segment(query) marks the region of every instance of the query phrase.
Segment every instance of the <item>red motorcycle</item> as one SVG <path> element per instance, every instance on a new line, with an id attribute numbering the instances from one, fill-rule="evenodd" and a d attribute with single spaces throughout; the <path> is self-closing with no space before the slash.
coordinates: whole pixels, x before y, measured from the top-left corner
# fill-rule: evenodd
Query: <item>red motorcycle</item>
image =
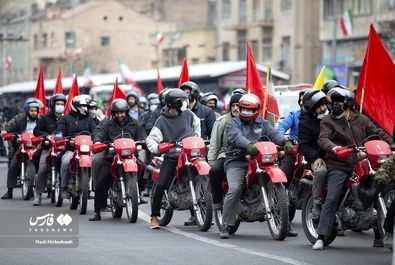
<path id="1" fill-rule="evenodd" d="M 380 166 L 391 154 L 391 150 L 388 144 L 381 140 L 371 140 L 365 142 L 363 147 L 343 147 L 336 150 L 337 157 L 338 161 L 344 159 L 348 156 L 361 151 L 368 155 L 357 161 L 353 172 L 344 184 L 343 193 L 340 200 L 336 215 L 336 222 L 333 229 L 329 235 L 325 237 L 324 244 L 328 245 L 335 240 L 339 226 L 344 230 L 362 231 L 371 229 L 377 220 L 376 213 L 372 206 L 366 210 L 359 210 L 355 207 L 354 198 L 352 191 L 352 186 L 355 182 L 361 187 L 368 188 L 375 173 Z M 302 210 L 302 225 L 307 238 L 313 245 L 318 237 L 315 225 L 312 219 L 313 197 L 310 188 L 310 196 L 304 202 Z M 323 194 L 325 200 L 327 193 L 327 187 L 326 185 Z M 377 211 L 383 211 L 383 209 Z"/>
<path id="2" fill-rule="evenodd" d="M 309 190 L 312 183 L 313 178 L 313 174 L 311 170 L 307 168 L 307 163 L 302 155 L 298 153 L 298 147 L 294 145 L 294 151 L 290 154 L 296 157 L 294 166 L 293 177 L 290 183 L 288 188 L 289 210 L 289 221 L 291 222 L 294 218 L 296 210 L 301 210 L 304 202 L 305 198 L 309 196 Z"/>
<path id="3" fill-rule="evenodd" d="M 34 179 L 36 171 L 35 166 L 33 162 L 33 155 L 37 152 L 38 146 L 41 143 L 42 139 L 41 137 L 35 137 L 31 132 L 25 132 L 20 135 L 15 133 L 7 133 L 3 135 L 4 140 L 8 140 L 7 141 L 15 139 L 17 137 L 21 144 L 19 148 L 16 153 L 16 158 L 19 165 L 20 163 L 20 181 L 22 188 L 22 198 L 25 200 L 29 200 L 33 193 Z"/>
<path id="4" fill-rule="evenodd" d="M 94 154 L 104 151 L 105 149 L 109 149 L 110 153 L 114 152 L 115 154 L 111 168 L 111 175 L 112 175 L 109 193 L 110 206 L 112 211 L 113 218 L 121 218 L 123 210 L 123 207 L 126 207 L 126 212 L 129 223 L 136 223 L 138 216 L 138 206 L 140 202 L 139 191 L 138 186 L 139 174 L 142 170 L 141 162 L 136 158 L 135 153 L 141 149 L 145 142 L 136 142 L 132 139 L 128 138 L 120 138 L 109 144 L 104 143 L 98 144 L 94 144 L 93 149 Z"/>
<path id="5" fill-rule="evenodd" d="M 175 146 L 178 154 L 178 163 L 173 177 L 162 199 L 161 212 L 161 217 L 159 219 L 160 226 L 165 226 L 170 223 L 174 210 L 188 210 L 192 208 L 195 214 L 195 220 L 200 231 L 206 231 L 210 228 L 212 221 L 212 200 L 209 183 L 209 173 L 210 167 L 205 158 L 206 145 L 202 138 L 194 136 L 184 138 L 181 142 L 171 143 L 163 143 L 159 144 L 159 150 L 162 155 L 166 153 Z M 154 158 L 153 162 L 156 167 L 152 174 L 153 187 L 152 188 L 152 194 L 155 193 L 156 186 L 159 180 L 159 174 L 162 158 Z M 151 206 L 153 197 L 151 194 Z"/>
<path id="6" fill-rule="evenodd" d="M 71 199 L 70 209 L 74 210 L 80 207 L 80 214 L 82 215 L 86 214 L 87 206 L 90 190 L 90 183 L 92 163 L 92 147 L 93 143 L 90 135 L 77 135 L 74 139 L 70 138 L 55 138 L 55 146 L 58 147 L 63 146 L 67 144 L 74 144 L 75 150 L 72 157 L 70 161 L 70 165 L 69 169 L 71 172 L 71 176 L 70 181 L 68 185 L 69 189 L 68 188 Z M 61 196 L 59 193 L 57 206 L 61 206 L 63 201 Z"/>
<path id="7" fill-rule="evenodd" d="M 239 205 L 237 213 L 236 224 L 231 229 L 230 234 L 234 234 L 242 221 L 249 222 L 260 221 L 258 222 L 268 221 L 268 225 L 270 233 L 273 239 L 278 240 L 283 240 L 287 234 L 288 228 L 288 201 L 286 191 L 283 183 L 287 182 L 287 178 L 278 166 L 277 162 L 278 156 L 278 151 L 276 145 L 271 142 L 266 141 L 254 143 L 258 150 L 258 152 L 256 156 L 249 160 L 247 171 L 244 182 L 244 188 Z M 215 221 L 219 230 L 222 230 L 222 209 L 214 210 Z M 222 186 L 224 195 L 228 190 L 228 185 L 225 179 Z"/>

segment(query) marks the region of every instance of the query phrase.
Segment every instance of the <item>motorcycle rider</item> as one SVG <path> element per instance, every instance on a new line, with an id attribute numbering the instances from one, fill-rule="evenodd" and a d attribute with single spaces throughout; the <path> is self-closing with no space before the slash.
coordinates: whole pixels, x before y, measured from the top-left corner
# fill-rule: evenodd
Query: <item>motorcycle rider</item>
<path id="1" fill-rule="evenodd" d="M 258 97 L 253 94 L 248 94 L 241 97 L 239 101 L 239 106 L 240 112 L 239 116 L 230 121 L 226 128 L 226 133 L 228 140 L 225 162 L 225 169 L 229 187 L 228 192 L 225 197 L 223 209 L 222 230 L 220 234 L 221 239 L 229 238 L 230 227 L 235 225 L 237 208 L 243 189 L 243 181 L 246 174 L 248 163 L 245 158 L 246 155 L 254 156 L 259 152 L 254 143 L 263 137 L 267 137 L 276 144 L 285 147 L 286 154 L 293 150 L 293 145 L 266 120 L 259 117 L 261 103 Z"/>
<path id="2" fill-rule="evenodd" d="M 24 112 L 16 116 L 12 119 L 6 124 L 4 129 L 1 134 L 9 133 L 13 133 L 20 134 L 24 132 L 30 132 L 32 133 L 36 125 L 36 123 L 39 117 L 39 111 L 43 104 L 34 98 L 28 98 L 24 104 Z M 2 197 L 2 199 L 13 199 L 13 190 L 17 185 L 17 176 L 20 166 L 18 162 L 16 157 L 17 151 L 20 145 L 15 138 L 12 142 L 12 158 L 9 165 L 7 176 L 7 186 L 8 190 Z M 37 157 L 39 153 L 37 151 L 36 155 Z M 26 197 L 30 197 L 31 195 Z"/>
<path id="3" fill-rule="evenodd" d="M 312 248 L 315 250 L 322 250 L 324 247 L 324 238 L 332 232 L 336 217 L 336 213 L 339 199 L 341 195 L 342 188 L 347 178 L 353 171 L 354 165 L 357 159 L 366 156 L 363 152 L 351 155 L 345 159 L 340 161 L 336 159 L 336 149 L 344 146 L 355 145 L 359 146 L 363 140 L 370 135 L 375 134 L 381 135 L 384 140 L 393 145 L 392 139 L 382 131 L 376 128 L 369 118 L 353 110 L 355 102 L 355 95 L 350 90 L 336 87 L 327 92 L 331 99 L 332 113 L 323 119 L 320 124 L 320 134 L 317 142 L 326 153 L 325 157 L 328 171 L 327 177 L 328 183 L 328 189 L 327 196 L 322 209 L 318 226 L 318 238 Z"/>
<path id="4" fill-rule="evenodd" d="M 225 159 L 225 155 L 227 144 L 227 139 L 225 131 L 226 125 L 235 117 L 239 116 L 239 110 L 238 103 L 239 99 L 244 95 L 241 94 L 236 94 L 231 97 L 229 104 L 229 112 L 219 117 L 215 122 L 213 127 L 211 136 L 210 141 L 210 146 L 207 157 L 208 161 L 211 167 L 209 174 L 213 201 L 213 209 L 222 209 L 223 194 L 222 191 L 222 181 L 225 176 L 224 165 Z"/>
<path id="5" fill-rule="evenodd" d="M 92 118 L 96 126 L 100 123 L 100 119 L 98 118 L 97 111 L 98 113 L 97 102 L 95 100 L 91 100 L 88 107 L 89 113 L 89 114 Z"/>
<path id="6" fill-rule="evenodd" d="M 49 101 L 49 113 L 39 118 L 33 132 L 35 136 L 47 137 L 53 133 L 56 129 L 60 118 L 63 114 L 64 108 L 66 101 L 66 96 L 60 93 L 52 96 Z M 36 182 L 35 192 L 36 192 L 34 201 L 32 206 L 39 206 L 41 203 L 41 198 L 44 191 L 47 183 L 48 171 L 46 161 L 48 155 L 48 151 L 50 147 L 42 143 L 42 150 L 40 158 L 39 167 L 35 182 Z"/>
<path id="7" fill-rule="evenodd" d="M 89 114 L 88 108 L 91 98 L 87 95 L 81 95 L 73 97 L 71 104 L 71 112 L 67 115 L 61 117 L 57 128 L 55 133 L 55 137 L 74 137 L 82 133 L 90 134 L 96 126 L 92 118 Z M 69 167 L 70 161 L 73 155 L 74 147 L 69 144 L 66 148 L 65 152 L 61 156 L 60 174 L 61 180 L 62 197 L 65 198 L 68 196 L 68 187 L 70 176 Z"/>
<path id="8" fill-rule="evenodd" d="M 304 93 L 303 100 L 304 111 L 301 116 L 299 123 L 299 141 L 298 150 L 300 154 L 304 156 L 314 175 L 313 182 L 313 190 L 314 206 L 312 210 L 312 218 L 314 223 L 318 224 L 322 206 L 323 200 L 322 194 L 326 180 L 327 170 L 325 160 L 325 152 L 317 143 L 320 131 L 320 123 L 323 118 L 328 115 L 326 96 L 322 91 L 316 90 L 309 90 Z"/>
<path id="9" fill-rule="evenodd" d="M 94 143 L 112 142 L 123 135 L 126 138 L 131 138 L 136 141 L 144 140 L 146 136 L 145 132 L 141 125 L 127 114 L 129 106 L 125 99 L 117 99 L 112 102 L 110 109 L 111 113 L 111 119 L 105 119 L 94 129 L 92 138 Z M 94 204 L 95 211 L 93 216 L 88 220 L 95 221 L 101 220 L 100 209 L 106 208 L 108 191 L 111 178 L 111 166 L 114 156 L 106 152 L 101 152 L 103 153 L 96 154 L 93 163 L 98 163 L 99 168 L 98 173 L 96 176 L 96 180 Z"/>
<path id="10" fill-rule="evenodd" d="M 188 96 L 189 102 L 189 107 L 196 116 L 200 119 L 201 133 L 201 137 L 205 140 L 209 140 L 211 135 L 212 128 L 216 118 L 214 111 L 210 108 L 201 104 L 199 101 L 201 93 L 200 87 L 195 83 L 191 81 L 188 81 L 183 83 L 179 88 L 184 91 Z M 184 222 L 184 226 L 191 226 L 196 225 L 193 209 L 190 210 L 191 216 L 188 221 Z"/>
<path id="11" fill-rule="evenodd" d="M 147 97 L 148 103 L 148 111 L 144 112 L 144 115 L 143 115 L 141 124 L 144 128 L 148 135 L 153 126 L 148 126 L 150 118 L 156 109 L 160 106 L 160 102 L 158 94 L 154 93 L 150 93 Z"/>
<path id="12" fill-rule="evenodd" d="M 126 99 L 128 103 L 130 108 L 129 109 L 128 115 L 140 122 L 140 116 L 138 102 L 139 104 L 139 95 L 134 91 L 130 91 L 127 95 Z"/>
<path id="13" fill-rule="evenodd" d="M 179 89 L 173 89 L 166 95 L 165 100 L 166 106 L 162 109 L 161 114 L 155 124 L 146 140 L 147 146 L 151 153 L 158 153 L 158 144 L 161 142 L 180 141 L 185 137 L 195 134 L 200 136 L 200 119 L 187 107 L 188 103 L 188 97 L 186 93 Z M 173 147 L 165 156 L 160 170 L 159 181 L 155 190 L 151 207 L 151 216 L 150 229 L 159 229 L 160 227 L 158 220 L 158 216 L 160 216 L 160 211 L 163 194 L 169 183 L 172 177 L 178 161 L 178 155 Z"/>
<path id="14" fill-rule="evenodd" d="M 208 92 L 204 94 L 203 95 L 201 101 L 202 104 L 210 108 L 214 111 L 216 118 L 220 117 L 221 116 L 216 110 L 217 105 L 219 100 L 217 96 L 214 92 Z"/>

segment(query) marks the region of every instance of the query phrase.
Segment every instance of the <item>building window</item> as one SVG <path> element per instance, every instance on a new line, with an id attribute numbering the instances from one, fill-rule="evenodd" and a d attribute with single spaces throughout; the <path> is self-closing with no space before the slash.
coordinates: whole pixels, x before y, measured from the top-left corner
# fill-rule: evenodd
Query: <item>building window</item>
<path id="1" fill-rule="evenodd" d="M 43 48 L 47 48 L 48 41 L 47 34 L 48 33 L 43 33 L 42 36 L 42 46 Z"/>
<path id="2" fill-rule="evenodd" d="M 247 14 L 247 0 L 239 0 L 239 24 L 243 25 L 246 24 Z"/>
<path id="3" fill-rule="evenodd" d="M 54 46 L 55 40 L 55 33 L 53 32 L 51 32 L 51 38 L 50 36 L 51 40 L 51 48 L 55 47 Z"/>
<path id="4" fill-rule="evenodd" d="M 223 43 L 222 56 L 222 60 L 225 61 L 229 61 L 229 56 L 230 46 L 229 42 L 225 42 Z"/>
<path id="5" fill-rule="evenodd" d="M 65 35 L 65 45 L 67 49 L 74 49 L 76 46 L 75 38 L 76 40 L 75 32 L 66 32 Z"/>
<path id="6" fill-rule="evenodd" d="M 363 16 L 372 14 L 372 0 L 338 0 L 338 11 L 337 13 L 339 17 L 347 10 L 351 8 L 353 17 L 354 16 Z M 329 20 L 333 18 L 333 0 L 324 0 L 323 13 L 324 11 L 324 19 Z"/>
<path id="7" fill-rule="evenodd" d="M 123 16 L 119 16 L 118 20 L 119 18 L 119 21 L 123 21 Z"/>
<path id="8" fill-rule="evenodd" d="M 281 10 L 290 10 L 292 7 L 292 0 L 281 0 Z"/>
<path id="9" fill-rule="evenodd" d="M 34 41 L 34 46 L 33 44 L 34 49 L 37 49 L 38 47 L 38 35 L 36 34 L 35 33 L 33 37 Z"/>
<path id="10" fill-rule="evenodd" d="M 273 20 L 273 1 L 271 0 L 265 0 L 264 5 L 264 16 L 265 20 Z"/>
<path id="11" fill-rule="evenodd" d="M 108 46 L 110 43 L 110 38 L 106 36 L 102 36 L 101 39 L 101 46 Z"/>
<path id="12" fill-rule="evenodd" d="M 289 66 L 290 50 L 290 37 L 288 36 L 284 37 L 282 37 L 282 68 L 288 67 Z"/>
<path id="13" fill-rule="evenodd" d="M 260 7 L 259 2 L 260 4 L 260 0 L 253 0 L 253 4 L 252 17 L 252 21 L 255 22 L 259 19 L 259 15 L 260 13 L 259 11 Z"/>
<path id="14" fill-rule="evenodd" d="M 258 40 L 251 40 L 251 46 L 254 57 L 258 62 L 259 60 L 259 44 Z"/>
<path id="15" fill-rule="evenodd" d="M 240 60 L 241 61 L 246 59 L 246 40 L 239 40 L 238 43 L 238 60 Z"/>
<path id="16" fill-rule="evenodd" d="M 226 19 L 230 18 L 231 14 L 231 1 L 229 0 L 222 0 L 222 19 Z"/>
<path id="17" fill-rule="evenodd" d="M 272 57 L 272 38 L 265 38 L 262 40 L 263 56 L 263 61 L 271 61 Z"/>
<path id="18" fill-rule="evenodd" d="M 103 16 L 103 20 L 106 21 L 107 21 L 108 17 L 107 16 Z"/>
<path id="19" fill-rule="evenodd" d="M 217 3 L 215 2 L 209 2 L 208 5 L 209 5 L 208 9 L 207 20 L 207 25 L 209 28 L 213 28 L 215 27 L 217 23 L 216 18 L 217 20 Z"/>

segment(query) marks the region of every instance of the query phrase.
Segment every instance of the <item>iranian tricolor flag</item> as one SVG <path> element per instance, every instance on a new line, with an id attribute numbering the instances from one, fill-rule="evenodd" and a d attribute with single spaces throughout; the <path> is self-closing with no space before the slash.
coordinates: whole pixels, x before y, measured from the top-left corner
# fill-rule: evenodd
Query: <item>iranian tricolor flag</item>
<path id="1" fill-rule="evenodd" d="M 271 67 L 269 66 L 267 67 L 266 88 L 266 95 L 268 95 L 265 99 L 264 105 L 265 117 L 274 127 L 277 121 L 280 117 L 277 99 L 276 100 L 273 79 L 272 81 Z"/>
<path id="2" fill-rule="evenodd" d="M 350 7 L 349 9 L 345 11 L 345 12 L 340 20 L 340 25 L 344 36 L 348 36 L 352 34 L 353 22 L 352 11 Z"/>

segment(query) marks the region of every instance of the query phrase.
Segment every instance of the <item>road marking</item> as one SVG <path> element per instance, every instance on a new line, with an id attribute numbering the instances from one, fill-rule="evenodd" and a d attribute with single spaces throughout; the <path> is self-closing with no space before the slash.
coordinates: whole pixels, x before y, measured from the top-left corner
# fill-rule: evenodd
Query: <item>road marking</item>
<path id="1" fill-rule="evenodd" d="M 177 234 L 199 241 L 219 247 L 230 249 L 236 251 L 242 252 L 243 253 L 257 256 L 267 258 L 289 264 L 294 265 L 311 265 L 311 264 L 303 262 L 290 258 L 279 256 L 264 252 L 261 252 L 253 250 L 222 242 L 197 235 L 192 233 L 186 232 L 174 227 L 170 226 L 161 227 L 161 228 L 173 233 Z M 139 209 L 138 217 L 148 223 L 150 222 L 150 216 L 140 210 Z"/>

